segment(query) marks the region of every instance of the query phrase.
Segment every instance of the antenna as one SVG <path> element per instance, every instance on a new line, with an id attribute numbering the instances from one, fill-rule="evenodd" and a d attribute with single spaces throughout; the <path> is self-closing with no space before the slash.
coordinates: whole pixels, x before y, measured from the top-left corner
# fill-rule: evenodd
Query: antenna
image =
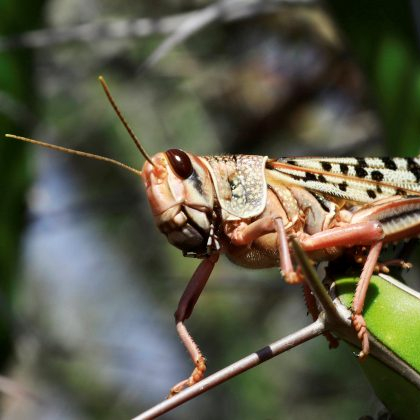
<path id="1" fill-rule="evenodd" d="M 99 76 L 98 78 L 101 84 L 110 103 L 117 115 L 129 134 L 138 149 L 145 159 L 153 166 L 155 166 L 151 158 L 145 150 L 122 114 L 113 97 L 111 93 L 103 76 Z"/>
<path id="2" fill-rule="evenodd" d="M 132 167 L 120 162 L 113 159 L 90 153 L 80 151 L 56 145 L 54 145 L 41 141 L 24 137 L 19 136 L 10 134 L 5 134 L 5 138 L 6 137 L 25 142 L 30 143 L 37 145 L 54 150 L 92 159 L 103 161 L 113 164 L 131 172 L 137 175 L 141 176 L 141 171 L 138 170 Z"/>

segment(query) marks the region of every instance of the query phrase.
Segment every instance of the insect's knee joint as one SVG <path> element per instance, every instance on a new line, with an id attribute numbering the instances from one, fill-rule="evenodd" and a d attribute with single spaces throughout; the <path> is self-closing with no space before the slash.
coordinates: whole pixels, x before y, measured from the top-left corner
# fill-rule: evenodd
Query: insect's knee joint
<path id="1" fill-rule="evenodd" d="M 374 222 L 373 227 L 375 234 L 375 238 L 379 239 L 383 239 L 385 236 L 384 228 L 383 227 L 382 223 L 378 221 L 379 222 Z"/>

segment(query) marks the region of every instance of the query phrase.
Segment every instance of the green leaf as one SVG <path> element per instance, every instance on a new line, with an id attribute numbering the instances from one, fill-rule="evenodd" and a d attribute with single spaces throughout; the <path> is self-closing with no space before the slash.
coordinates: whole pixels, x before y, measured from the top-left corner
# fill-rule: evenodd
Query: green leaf
<path id="1" fill-rule="evenodd" d="M 419 350 L 420 336 L 420 295 L 406 286 L 388 277 L 373 276 L 367 294 L 363 314 L 367 324 L 369 332 L 373 335 L 400 358 L 420 373 L 420 354 Z M 384 404 L 397 418 L 405 419 L 420 418 L 420 390 L 410 382 L 387 366 L 370 356 L 361 366 L 378 396 Z M 339 299 L 350 308 L 358 277 L 341 279 L 336 282 Z"/>

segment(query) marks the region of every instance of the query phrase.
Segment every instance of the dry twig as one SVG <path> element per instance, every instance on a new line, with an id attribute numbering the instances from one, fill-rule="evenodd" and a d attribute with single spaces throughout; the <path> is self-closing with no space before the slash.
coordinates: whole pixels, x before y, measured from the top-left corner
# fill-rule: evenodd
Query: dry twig
<path id="1" fill-rule="evenodd" d="M 167 35 L 174 34 L 174 39 L 163 41 L 172 47 L 218 18 L 223 21 L 233 21 L 243 19 L 255 15 L 273 12 L 279 5 L 294 4 L 315 4 L 318 0 L 274 0 L 270 1 L 254 0 L 227 0 L 200 10 L 168 16 L 156 19 L 155 18 L 123 19 L 110 22 L 97 22 L 82 24 L 67 28 L 52 28 L 29 31 L 15 36 L 0 37 L 0 51 L 16 48 L 42 48 L 74 42 L 80 42 L 87 43 L 113 39 L 132 38 L 141 38 L 156 34 Z M 160 48 L 166 53 L 168 48 L 162 44 Z"/>
<path id="2" fill-rule="evenodd" d="M 152 419 L 165 413 L 218 385 L 280 354 L 305 342 L 321 334 L 325 331 L 325 326 L 322 319 L 318 319 L 314 323 L 263 348 L 219 371 L 206 378 L 169 399 L 165 400 L 136 417 L 132 420 L 141 420 Z"/>

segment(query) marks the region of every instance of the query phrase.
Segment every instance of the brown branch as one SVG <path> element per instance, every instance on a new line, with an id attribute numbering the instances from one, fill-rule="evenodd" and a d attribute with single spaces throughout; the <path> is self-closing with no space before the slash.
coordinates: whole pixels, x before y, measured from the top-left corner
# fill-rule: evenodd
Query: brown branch
<path id="1" fill-rule="evenodd" d="M 164 414 L 180 405 L 242 373 L 286 351 L 322 334 L 325 330 L 325 326 L 322 319 L 318 319 L 314 323 L 271 344 L 230 365 L 213 374 L 169 399 L 165 400 L 134 418 L 133 420 L 142 420 L 151 419 Z"/>

